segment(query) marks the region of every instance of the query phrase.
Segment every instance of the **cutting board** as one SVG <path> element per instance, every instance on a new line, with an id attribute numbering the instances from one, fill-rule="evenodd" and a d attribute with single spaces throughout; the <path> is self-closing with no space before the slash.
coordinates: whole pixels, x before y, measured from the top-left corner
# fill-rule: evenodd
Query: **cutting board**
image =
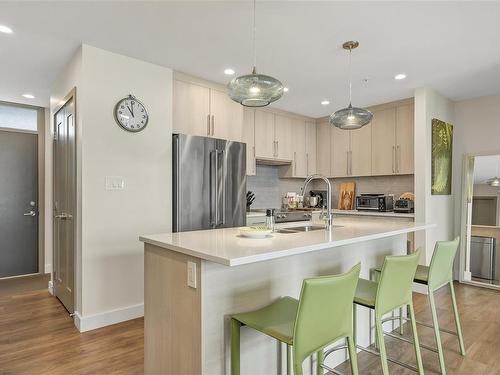
<path id="1" fill-rule="evenodd" d="M 340 187 L 338 205 L 338 209 L 343 210 L 354 210 L 355 190 L 355 182 L 348 182 L 346 183 L 341 183 Z"/>

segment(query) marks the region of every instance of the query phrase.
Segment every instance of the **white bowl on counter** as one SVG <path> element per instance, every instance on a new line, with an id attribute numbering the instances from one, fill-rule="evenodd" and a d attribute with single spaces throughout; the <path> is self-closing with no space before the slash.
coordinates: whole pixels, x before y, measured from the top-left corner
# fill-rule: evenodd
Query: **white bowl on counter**
<path id="1" fill-rule="evenodd" d="M 253 238 L 260 239 L 265 238 L 271 235 L 272 231 L 273 230 L 266 228 L 268 227 L 260 226 L 251 226 L 249 227 L 242 227 L 238 229 L 239 233 L 240 236 L 248 238 Z"/>

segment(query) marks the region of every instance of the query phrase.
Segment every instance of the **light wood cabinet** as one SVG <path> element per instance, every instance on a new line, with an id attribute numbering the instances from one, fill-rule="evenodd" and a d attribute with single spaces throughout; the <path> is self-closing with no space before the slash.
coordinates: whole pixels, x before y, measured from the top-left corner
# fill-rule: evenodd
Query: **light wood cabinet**
<path id="1" fill-rule="evenodd" d="M 359 129 L 350 130 L 350 138 L 349 169 L 349 176 L 370 176 L 372 173 L 372 125 L 369 124 Z"/>
<path id="2" fill-rule="evenodd" d="M 372 175 L 388 175 L 396 173 L 395 160 L 396 147 L 395 142 L 396 112 L 396 108 L 391 108 L 383 109 L 373 112 L 372 129 Z"/>
<path id="3" fill-rule="evenodd" d="M 239 142 L 243 140 L 243 106 L 230 99 L 226 92 L 214 89 L 210 89 L 210 102 L 212 129 L 211 136 L 215 137 Z"/>
<path id="4" fill-rule="evenodd" d="M 372 122 L 372 175 L 414 174 L 414 103 L 409 101 L 404 102 L 396 103 L 391 107 L 379 109 L 373 111 L 374 116 Z"/>
<path id="5" fill-rule="evenodd" d="M 276 151 L 275 138 L 275 121 L 274 114 L 271 112 L 255 110 L 255 151 L 257 159 L 274 159 Z"/>
<path id="6" fill-rule="evenodd" d="M 294 130 L 291 118 L 286 116 L 275 114 L 275 130 L 276 152 L 276 158 L 282 160 L 293 160 L 293 130 Z"/>
<path id="7" fill-rule="evenodd" d="M 414 173 L 414 105 L 411 104 L 399 106 L 397 109 L 396 116 L 396 172 L 400 174 L 410 174 Z"/>
<path id="8" fill-rule="evenodd" d="M 243 137 L 243 107 L 239 104 L 231 100 L 224 91 L 197 83 L 178 79 L 174 79 L 173 92 L 173 128 L 174 132 L 200 136 L 207 136 L 237 141 L 242 141 Z"/>
<path id="9" fill-rule="evenodd" d="M 350 131 L 340 129 L 331 125 L 331 131 L 330 133 L 331 137 L 331 177 L 344 177 L 349 175 L 349 154 L 350 150 L 349 146 L 350 140 Z"/>
<path id="10" fill-rule="evenodd" d="M 306 134 L 306 175 L 309 175 L 317 173 L 317 135 L 316 124 L 313 122 L 305 122 Z"/>
<path id="11" fill-rule="evenodd" d="M 307 169 L 307 153 L 306 146 L 307 138 L 306 125 L 305 121 L 298 119 L 294 119 L 292 123 L 293 151 L 293 177 L 307 177 L 308 172 Z"/>
<path id="12" fill-rule="evenodd" d="M 320 122 L 316 124 L 317 140 L 317 151 L 316 155 L 317 165 L 316 172 L 328 177 L 332 176 L 331 175 L 331 125 L 327 122 Z"/>
<path id="13" fill-rule="evenodd" d="M 210 89 L 206 87 L 178 80 L 174 80 L 173 91 L 173 131 L 175 132 L 200 136 L 208 136 L 210 133 Z"/>
<path id="14" fill-rule="evenodd" d="M 246 157 L 247 161 L 246 165 L 246 175 L 256 175 L 256 161 L 255 154 L 256 156 L 255 145 L 255 110 L 247 107 L 243 108 L 243 142 L 246 143 Z"/>

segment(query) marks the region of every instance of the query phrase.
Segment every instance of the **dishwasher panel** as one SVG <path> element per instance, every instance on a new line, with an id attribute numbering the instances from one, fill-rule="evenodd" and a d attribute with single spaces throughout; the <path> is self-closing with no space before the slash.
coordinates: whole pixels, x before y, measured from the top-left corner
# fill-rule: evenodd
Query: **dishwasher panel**
<path id="1" fill-rule="evenodd" d="M 470 270 L 473 278 L 474 277 L 490 280 L 494 280 L 496 271 L 496 243 L 495 238 L 489 237 L 471 236 L 470 261 Z"/>

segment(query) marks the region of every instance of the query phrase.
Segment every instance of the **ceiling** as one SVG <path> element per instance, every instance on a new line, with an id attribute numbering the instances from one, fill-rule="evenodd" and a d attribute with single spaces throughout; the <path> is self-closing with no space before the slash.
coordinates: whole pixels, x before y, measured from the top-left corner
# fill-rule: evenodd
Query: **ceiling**
<path id="1" fill-rule="evenodd" d="M 496 177 L 500 177 L 500 155 L 489 155 L 487 156 L 479 156 L 475 157 L 474 166 L 474 183 L 479 184 L 485 184 L 488 179 Z"/>
<path id="2" fill-rule="evenodd" d="M 415 2 L 403 1 L 399 2 L 257 1 L 257 71 L 277 77 L 290 89 L 275 107 L 315 117 L 325 116 L 347 104 L 347 54 L 340 46 L 345 40 L 358 39 L 361 47 L 353 52 L 353 105 L 367 106 L 412 96 L 414 87 L 431 86 L 452 100 L 457 100 L 500 93 L 500 69 L 500 2 Z M 222 83 L 230 79 L 222 73 L 225 68 L 231 67 L 239 74 L 246 74 L 252 69 L 251 18 L 252 3 L 248 1 L 112 2 L 24 2 L 0 2 L 0 23 L 13 28 L 14 34 L 0 34 L 0 100 L 4 100 L 48 106 L 51 83 L 82 42 Z M 407 73 L 407 80 L 395 81 L 394 74 Z M 20 96 L 25 93 L 33 93 L 37 99 L 27 100 Z M 326 98 L 332 102 L 328 107 L 319 103 Z"/>

